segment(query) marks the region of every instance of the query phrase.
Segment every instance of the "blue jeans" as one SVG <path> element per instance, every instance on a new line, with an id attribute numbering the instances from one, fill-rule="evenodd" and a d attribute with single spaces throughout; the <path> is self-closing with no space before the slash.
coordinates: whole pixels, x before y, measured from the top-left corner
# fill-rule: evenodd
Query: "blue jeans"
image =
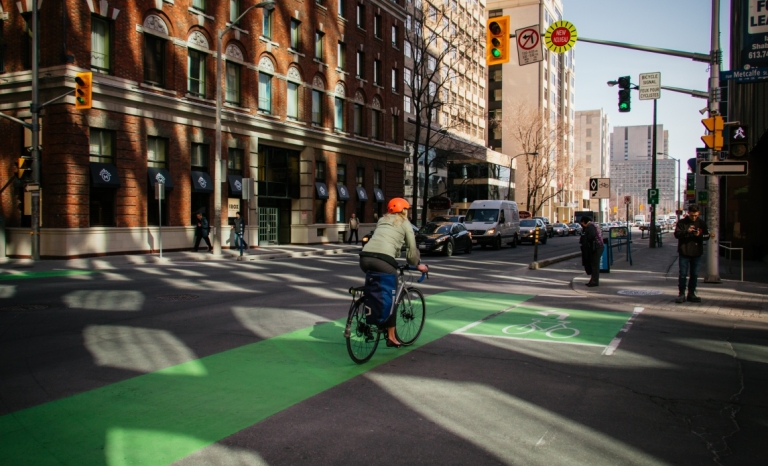
<path id="1" fill-rule="evenodd" d="M 685 294 L 686 288 L 686 278 L 690 272 L 690 277 L 688 281 L 688 293 L 690 294 L 695 292 L 697 284 L 699 263 L 700 264 L 702 256 L 694 257 L 682 255 L 679 255 L 679 277 L 678 286 L 680 294 Z"/>
<path id="2" fill-rule="evenodd" d="M 237 247 L 242 255 L 243 249 L 248 247 L 244 240 L 242 236 L 238 234 L 235 234 L 235 247 Z"/>

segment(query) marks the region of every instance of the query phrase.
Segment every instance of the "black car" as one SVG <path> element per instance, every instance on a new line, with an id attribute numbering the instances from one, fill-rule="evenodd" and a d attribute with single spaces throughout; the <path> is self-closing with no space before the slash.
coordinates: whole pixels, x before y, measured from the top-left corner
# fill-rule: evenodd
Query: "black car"
<path id="1" fill-rule="evenodd" d="M 520 242 L 527 242 L 534 243 L 534 229 L 538 226 L 540 231 L 539 244 L 546 244 L 548 236 L 544 222 L 538 218 L 531 219 L 526 219 L 520 220 Z"/>
<path id="2" fill-rule="evenodd" d="M 577 223 L 572 223 L 568 225 L 569 227 L 569 234 L 574 235 L 580 235 L 583 233 L 583 229 L 581 225 Z"/>
<path id="3" fill-rule="evenodd" d="M 373 235 L 375 230 L 372 230 L 372 231 L 365 235 L 362 239 L 362 245 L 365 246 L 371 238 Z M 414 236 L 418 235 L 419 229 L 412 224 L 411 223 L 412 230 L 413 228 Z M 406 247 L 404 244 L 401 249 L 402 251 L 406 251 Z"/>
<path id="4" fill-rule="evenodd" d="M 472 253 L 472 237 L 470 232 L 465 228 L 463 224 L 456 222 L 430 222 L 421 228 L 416 236 L 416 240 L 419 250 L 423 252 L 440 252 L 447 256 L 451 256 L 455 250 Z"/>

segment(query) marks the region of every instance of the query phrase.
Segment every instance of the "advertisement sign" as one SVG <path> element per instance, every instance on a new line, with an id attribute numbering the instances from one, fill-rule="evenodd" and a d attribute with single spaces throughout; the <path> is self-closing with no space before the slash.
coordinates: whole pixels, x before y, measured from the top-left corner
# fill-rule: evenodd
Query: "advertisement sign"
<path id="1" fill-rule="evenodd" d="M 447 210 L 451 208 L 451 200 L 446 197 L 433 197 L 428 200 L 428 206 L 430 210 Z"/>
<path id="2" fill-rule="evenodd" d="M 743 10 L 742 35 L 741 65 L 764 66 L 768 65 L 768 2 L 765 0 L 742 0 L 742 6 Z"/>
<path id="3" fill-rule="evenodd" d="M 228 198 L 227 203 L 228 213 L 228 217 L 232 218 L 236 217 L 236 213 L 241 210 L 240 209 L 240 199 L 238 198 Z"/>

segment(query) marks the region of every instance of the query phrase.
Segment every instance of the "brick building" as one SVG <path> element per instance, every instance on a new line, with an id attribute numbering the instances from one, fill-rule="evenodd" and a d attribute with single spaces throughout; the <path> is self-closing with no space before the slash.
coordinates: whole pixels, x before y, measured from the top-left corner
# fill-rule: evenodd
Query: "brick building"
<path id="1" fill-rule="evenodd" d="M 43 3 L 39 11 L 40 103 L 73 89 L 75 72 L 93 70 L 93 109 L 80 111 L 74 109 L 74 93 L 46 107 L 41 116 L 41 256 L 69 257 L 155 250 L 161 220 L 164 249 L 186 249 L 192 244 L 194 211 L 212 217 L 213 204 L 217 34 L 258 0 L 66 0 Z M 283 0 L 273 10 L 253 9 L 223 37 L 223 60 L 222 217 L 210 223 L 222 227 L 222 247 L 230 246 L 228 222 L 238 208 L 249 215 L 249 244 L 336 242 L 353 211 L 371 228 L 385 201 L 403 194 L 403 158 L 402 83 L 398 78 L 403 61 L 401 30 L 405 18 L 404 1 Z M 23 120 L 30 119 L 31 53 L 31 1 L 0 1 L 9 18 L 2 22 L 0 104 L 2 112 Z M 17 158 L 28 153 L 30 137 L 17 123 L 1 119 L 0 186 L 12 181 L 2 192 L 2 212 L 8 226 L 8 255 L 29 256 L 29 199 L 24 199 L 23 183 L 12 179 Z M 241 199 L 242 178 L 256 178 L 258 198 L 249 202 Z M 162 220 L 153 185 L 163 178 L 167 197 L 162 203 Z"/>

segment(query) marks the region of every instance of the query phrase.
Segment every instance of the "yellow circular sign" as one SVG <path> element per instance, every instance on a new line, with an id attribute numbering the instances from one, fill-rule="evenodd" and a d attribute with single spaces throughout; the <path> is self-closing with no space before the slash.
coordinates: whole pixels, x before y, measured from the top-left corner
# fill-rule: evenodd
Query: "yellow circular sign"
<path id="1" fill-rule="evenodd" d="M 556 53 L 564 53 L 571 49 L 577 41 L 577 31 L 574 25 L 567 21 L 562 20 L 553 23 L 548 28 L 544 36 L 544 43 L 549 50 Z"/>

